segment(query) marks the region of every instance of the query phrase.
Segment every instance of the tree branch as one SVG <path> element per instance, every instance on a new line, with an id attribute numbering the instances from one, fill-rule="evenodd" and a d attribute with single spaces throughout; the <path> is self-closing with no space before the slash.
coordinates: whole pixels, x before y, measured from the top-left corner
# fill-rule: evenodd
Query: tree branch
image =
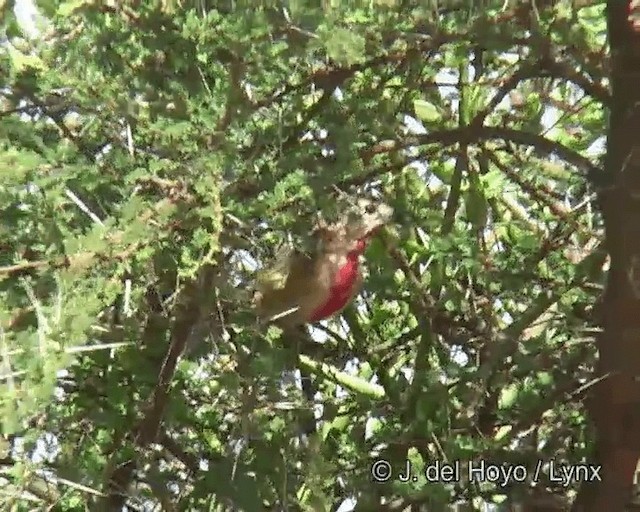
<path id="1" fill-rule="evenodd" d="M 538 153 L 545 156 L 556 154 L 568 163 L 586 173 L 598 173 L 602 170 L 592 163 L 590 159 L 559 143 L 541 135 L 505 127 L 479 126 L 467 126 L 448 130 L 441 130 L 422 135 L 416 135 L 395 140 L 388 140 L 382 141 L 364 151 L 361 155 L 366 162 L 376 155 L 404 149 L 409 147 L 433 144 L 441 144 L 446 147 L 456 144 L 470 144 L 494 139 L 508 141 L 520 145 L 530 146 Z"/>

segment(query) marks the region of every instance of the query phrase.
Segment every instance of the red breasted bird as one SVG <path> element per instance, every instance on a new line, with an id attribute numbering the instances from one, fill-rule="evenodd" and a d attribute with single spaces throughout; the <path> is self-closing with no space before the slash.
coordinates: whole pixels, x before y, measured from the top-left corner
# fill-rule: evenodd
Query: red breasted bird
<path id="1" fill-rule="evenodd" d="M 259 273 L 254 299 L 260 318 L 274 320 L 283 327 L 303 325 L 332 317 L 340 313 L 358 293 L 362 284 L 360 260 L 370 240 L 382 226 L 389 222 L 393 213 L 392 207 L 365 199 L 359 199 L 345 214 L 340 221 L 330 224 L 321 221 L 312 233 L 317 245 L 312 254 L 291 250 L 277 257 L 275 263 Z"/>

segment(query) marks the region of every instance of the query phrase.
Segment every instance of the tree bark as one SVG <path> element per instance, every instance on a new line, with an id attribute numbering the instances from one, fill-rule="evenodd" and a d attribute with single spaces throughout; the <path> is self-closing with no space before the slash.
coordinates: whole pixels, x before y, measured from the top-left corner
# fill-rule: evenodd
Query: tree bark
<path id="1" fill-rule="evenodd" d="M 573 507 L 574 512 L 623 511 L 631 498 L 635 472 L 640 453 L 640 25 L 633 18 L 640 15 L 640 6 L 636 0 L 608 0 L 606 9 L 611 56 L 611 79 L 612 95 L 605 167 L 608 186 L 598 192 L 604 219 L 607 249 L 612 260 L 601 307 L 602 332 L 597 341 L 599 356 L 598 374 L 602 380 L 594 389 L 593 399 L 589 405 L 589 413 L 596 429 L 595 464 L 601 465 L 600 478 L 583 484 Z"/>

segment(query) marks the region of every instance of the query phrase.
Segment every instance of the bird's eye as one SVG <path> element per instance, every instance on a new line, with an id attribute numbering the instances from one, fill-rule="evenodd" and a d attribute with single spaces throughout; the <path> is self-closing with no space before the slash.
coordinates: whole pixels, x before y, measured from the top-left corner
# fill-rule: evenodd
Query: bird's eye
<path id="1" fill-rule="evenodd" d="M 376 212 L 377 210 L 377 206 L 374 204 L 371 203 L 367 205 L 366 204 L 365 211 L 368 214 L 372 214 Z"/>

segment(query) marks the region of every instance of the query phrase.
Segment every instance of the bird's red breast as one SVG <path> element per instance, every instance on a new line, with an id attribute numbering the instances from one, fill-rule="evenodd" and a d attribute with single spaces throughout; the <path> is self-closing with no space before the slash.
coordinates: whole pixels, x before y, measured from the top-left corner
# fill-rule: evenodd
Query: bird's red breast
<path id="1" fill-rule="evenodd" d="M 330 289 L 329 296 L 325 303 L 315 310 L 309 318 L 307 322 L 316 322 L 330 317 L 337 312 L 343 309 L 352 298 L 355 292 L 354 288 L 359 278 L 359 256 L 364 252 L 369 240 L 363 239 L 357 242 L 356 248 L 347 254 L 347 261 L 338 271 L 335 276 L 334 281 Z"/>

